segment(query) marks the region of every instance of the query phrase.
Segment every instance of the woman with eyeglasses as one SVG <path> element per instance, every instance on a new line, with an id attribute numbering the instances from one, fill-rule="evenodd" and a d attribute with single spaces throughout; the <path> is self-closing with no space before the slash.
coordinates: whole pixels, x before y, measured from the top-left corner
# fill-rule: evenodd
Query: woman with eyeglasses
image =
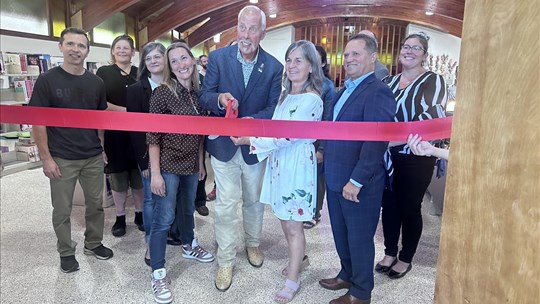
<path id="1" fill-rule="evenodd" d="M 135 215 L 134 222 L 140 231 L 144 231 L 143 222 L 143 186 L 135 155 L 130 140 L 129 131 L 106 130 L 104 136 L 104 147 L 108 160 L 105 171 L 109 176 L 113 199 L 116 209 L 116 221 L 111 229 L 113 236 L 120 237 L 126 234 L 126 217 L 125 206 L 128 190 L 130 188 L 135 207 Z M 127 87 L 137 81 L 137 68 L 130 63 L 135 53 L 134 41 L 129 35 L 122 35 L 115 38 L 111 46 L 111 65 L 100 67 L 96 74 L 104 81 L 106 88 L 106 95 L 109 111 L 126 111 L 126 101 Z"/>
<path id="2" fill-rule="evenodd" d="M 424 157 L 414 155 L 406 142 L 390 143 L 390 150 L 393 169 L 393 178 L 391 190 L 387 188 L 383 196 L 382 209 L 382 219 L 385 249 L 385 257 L 376 265 L 375 270 L 380 273 L 385 273 L 392 279 L 400 278 L 407 274 L 412 268 L 412 261 L 422 233 L 423 225 L 421 210 L 423 197 L 431 181 L 436 159 L 435 157 Z M 418 121 L 445 117 L 445 106 L 447 98 L 446 86 L 442 76 L 427 70 L 422 65 L 428 55 L 428 37 L 421 33 L 410 35 L 403 40 L 399 57 L 403 69 L 400 74 L 383 79 L 393 92 L 396 99 L 396 107 L 395 122 Z M 398 243 L 401 232 L 401 243 L 402 247 L 398 257 Z"/>
<path id="3" fill-rule="evenodd" d="M 170 278 L 167 274 L 165 267 L 165 257 L 168 233 L 176 216 L 182 224 L 179 237 L 183 244 L 181 248 L 183 257 L 201 262 L 210 262 L 214 261 L 214 256 L 199 246 L 198 241 L 194 234 L 194 223 L 195 199 L 198 181 L 202 179 L 206 173 L 203 166 L 204 157 L 203 152 L 203 136 L 190 134 L 156 133 L 147 133 L 147 143 L 149 147 L 150 171 L 150 184 L 153 195 L 153 210 L 149 240 L 149 244 L 152 273 L 151 282 L 155 301 L 159 303 L 170 303 L 173 297 L 170 285 Z M 181 42 L 172 43 L 167 49 L 163 79 L 163 85 L 159 86 L 153 93 L 150 102 L 150 113 L 189 116 L 201 116 L 205 114 L 198 102 L 199 81 L 195 58 L 187 45 Z"/>
<path id="4" fill-rule="evenodd" d="M 135 84 L 129 86 L 127 90 L 127 112 L 136 112 L 149 113 L 150 107 L 150 99 L 153 91 L 163 83 L 163 75 L 165 64 L 165 48 L 161 43 L 151 42 L 144 46 L 140 54 L 140 62 L 137 76 L 138 80 Z M 152 218 L 153 206 L 152 194 L 150 186 L 148 147 L 146 143 L 146 132 L 130 132 L 131 141 L 142 177 L 144 194 L 143 223 L 144 221 L 145 239 L 148 246 Z M 150 257 L 148 249 L 144 258 L 146 264 L 150 266 Z"/>

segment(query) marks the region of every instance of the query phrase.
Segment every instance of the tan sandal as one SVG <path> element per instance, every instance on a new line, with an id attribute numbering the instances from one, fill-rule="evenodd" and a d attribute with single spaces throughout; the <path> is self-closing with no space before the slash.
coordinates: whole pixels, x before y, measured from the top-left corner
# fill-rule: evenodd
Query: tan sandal
<path id="1" fill-rule="evenodd" d="M 294 297 L 298 292 L 300 288 L 300 280 L 299 278 L 297 283 L 291 280 L 287 279 L 284 288 L 277 292 L 274 298 L 274 301 L 278 303 L 289 303 Z"/>
<path id="2" fill-rule="evenodd" d="M 307 255 L 305 255 L 300 266 L 300 268 L 299 272 L 301 272 L 305 270 L 310 264 L 309 259 Z M 286 277 L 288 274 L 288 267 L 286 267 L 282 270 L 281 274 Z"/>

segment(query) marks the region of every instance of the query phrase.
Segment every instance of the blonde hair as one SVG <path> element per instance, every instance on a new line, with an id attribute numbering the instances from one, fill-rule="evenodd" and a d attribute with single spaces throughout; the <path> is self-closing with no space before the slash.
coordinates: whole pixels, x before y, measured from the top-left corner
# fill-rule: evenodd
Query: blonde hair
<path id="1" fill-rule="evenodd" d="M 175 42 L 168 47 L 165 53 L 166 57 L 164 70 L 163 75 L 163 84 L 167 87 L 172 91 L 174 95 L 178 97 L 177 92 L 178 87 L 179 83 L 175 75 L 171 72 L 169 60 L 169 52 L 174 49 L 181 48 L 185 49 L 189 55 L 193 60 L 193 71 L 191 76 L 192 88 L 195 92 L 198 92 L 200 87 L 199 84 L 199 79 L 198 72 L 196 66 L 197 62 L 193 54 L 186 43 L 180 42 Z"/>

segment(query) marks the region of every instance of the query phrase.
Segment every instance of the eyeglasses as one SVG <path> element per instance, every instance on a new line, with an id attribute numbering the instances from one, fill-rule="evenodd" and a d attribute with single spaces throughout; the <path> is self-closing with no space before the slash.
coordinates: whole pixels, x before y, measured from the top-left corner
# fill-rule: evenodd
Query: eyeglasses
<path id="1" fill-rule="evenodd" d="M 157 54 L 153 56 L 149 56 L 145 57 L 145 62 L 151 62 L 153 60 L 160 60 L 164 57 L 160 54 Z"/>
<path id="2" fill-rule="evenodd" d="M 417 45 L 411 46 L 407 44 L 403 44 L 401 47 L 402 50 L 404 51 L 408 51 L 413 50 L 411 51 L 417 52 L 424 51 L 424 48 L 420 46 Z"/>

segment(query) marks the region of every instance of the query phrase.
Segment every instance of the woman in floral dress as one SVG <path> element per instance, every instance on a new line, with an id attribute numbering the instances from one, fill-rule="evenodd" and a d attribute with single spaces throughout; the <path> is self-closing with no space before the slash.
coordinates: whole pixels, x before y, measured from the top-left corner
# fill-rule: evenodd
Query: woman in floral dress
<path id="1" fill-rule="evenodd" d="M 291 301 L 300 287 L 299 272 L 308 259 L 304 259 L 305 249 L 305 239 L 303 227 L 303 221 L 308 221 L 312 219 L 316 210 L 317 164 L 315 150 L 313 145 L 314 139 L 274 138 L 250 137 L 232 137 L 233 142 L 238 145 L 245 144 L 250 145 L 251 154 L 256 154 L 260 161 L 268 157 L 260 201 L 271 205 L 273 213 L 280 219 L 282 228 L 287 239 L 289 260 L 288 267 L 281 272 L 288 277 L 284 287 L 277 293 L 274 300 L 279 303 L 286 303 Z M 286 62 L 283 83 L 284 90 L 272 117 L 272 120 L 320 121 L 323 110 L 323 103 L 320 97 L 322 90 L 323 74 L 319 57 L 314 45 L 308 41 L 302 40 L 293 43 L 288 49 L 285 56 Z"/>

